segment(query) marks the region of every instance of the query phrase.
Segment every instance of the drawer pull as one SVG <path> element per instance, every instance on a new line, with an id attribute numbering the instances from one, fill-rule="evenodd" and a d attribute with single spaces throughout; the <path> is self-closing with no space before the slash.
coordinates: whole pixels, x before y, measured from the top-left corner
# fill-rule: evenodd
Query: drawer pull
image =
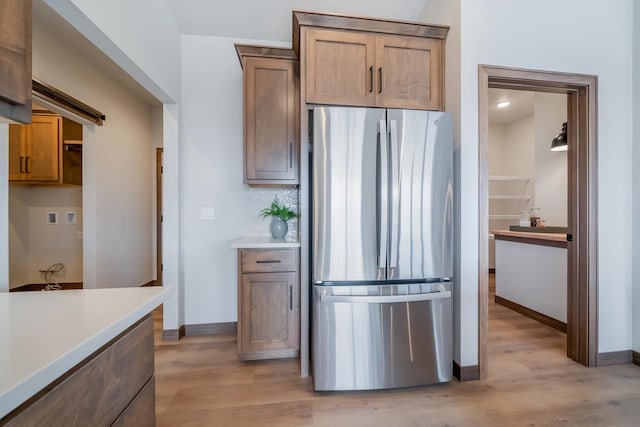
<path id="1" fill-rule="evenodd" d="M 293 287 L 291 284 L 289 288 L 289 293 L 290 311 L 293 311 Z"/>
<path id="2" fill-rule="evenodd" d="M 281 263 L 281 260 L 257 260 L 256 263 L 259 264 L 272 264 Z"/>

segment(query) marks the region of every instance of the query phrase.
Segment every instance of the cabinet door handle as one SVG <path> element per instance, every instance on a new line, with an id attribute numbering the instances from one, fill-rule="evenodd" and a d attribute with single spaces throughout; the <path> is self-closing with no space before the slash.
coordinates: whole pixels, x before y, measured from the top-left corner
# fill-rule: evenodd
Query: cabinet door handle
<path id="1" fill-rule="evenodd" d="M 281 260 L 257 260 L 256 263 L 259 264 L 270 264 L 281 263 Z"/>
<path id="2" fill-rule="evenodd" d="M 379 89 L 378 93 L 381 94 L 383 89 L 382 76 L 382 67 L 379 67 L 378 71 L 379 77 Z"/>
<path id="3" fill-rule="evenodd" d="M 291 284 L 289 287 L 289 293 L 290 311 L 294 310 L 293 309 L 293 287 Z"/>
<path id="4" fill-rule="evenodd" d="M 373 66 L 370 66 L 369 70 L 370 84 L 369 92 L 372 93 L 373 91 L 374 81 Z"/>
<path id="5" fill-rule="evenodd" d="M 30 157 L 28 155 L 25 159 L 25 165 L 26 173 L 30 173 L 29 162 Z"/>
<path id="6" fill-rule="evenodd" d="M 20 156 L 20 173 L 24 173 L 23 167 L 23 163 L 24 157 L 22 156 Z"/>
<path id="7" fill-rule="evenodd" d="M 293 142 L 290 142 L 289 147 L 289 168 L 292 169 L 293 167 Z"/>

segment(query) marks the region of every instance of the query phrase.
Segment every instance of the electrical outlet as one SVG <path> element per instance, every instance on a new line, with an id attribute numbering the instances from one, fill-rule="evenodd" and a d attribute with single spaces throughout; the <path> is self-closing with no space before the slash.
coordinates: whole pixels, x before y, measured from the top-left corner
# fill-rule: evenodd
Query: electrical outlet
<path id="1" fill-rule="evenodd" d="M 200 210 L 200 219 L 203 220 L 214 220 L 215 218 L 215 211 L 214 207 L 201 207 Z"/>
<path id="2" fill-rule="evenodd" d="M 83 232 L 81 231 L 77 231 L 76 234 L 76 239 L 78 240 L 82 240 L 83 238 Z"/>
<path id="3" fill-rule="evenodd" d="M 66 212 L 66 224 L 76 224 L 77 222 L 77 217 L 76 212 Z"/>

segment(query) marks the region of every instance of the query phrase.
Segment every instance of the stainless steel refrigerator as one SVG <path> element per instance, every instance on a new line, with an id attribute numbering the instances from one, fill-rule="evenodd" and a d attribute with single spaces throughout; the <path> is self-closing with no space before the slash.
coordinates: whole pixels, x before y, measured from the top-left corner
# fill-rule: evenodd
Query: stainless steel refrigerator
<path id="1" fill-rule="evenodd" d="M 316 107 L 313 112 L 312 163 L 312 251 L 311 256 L 313 289 L 312 348 L 314 390 L 349 390 L 403 387 L 449 381 L 452 377 L 452 314 L 451 281 L 453 270 L 452 206 L 453 202 L 452 175 L 453 163 L 451 118 L 447 113 L 425 111 L 335 107 Z"/>

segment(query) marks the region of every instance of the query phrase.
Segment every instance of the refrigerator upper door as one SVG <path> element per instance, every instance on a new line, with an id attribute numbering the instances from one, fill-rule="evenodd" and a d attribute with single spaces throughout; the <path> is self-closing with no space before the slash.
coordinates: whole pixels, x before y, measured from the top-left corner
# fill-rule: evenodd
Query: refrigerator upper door
<path id="1" fill-rule="evenodd" d="M 386 268 L 378 267 L 379 247 L 381 240 L 380 230 L 379 198 L 377 192 L 380 169 L 379 158 L 380 144 L 386 144 L 387 136 L 385 131 L 380 135 L 379 129 L 386 126 L 384 109 L 329 107 L 315 107 L 313 115 L 313 161 L 312 184 L 313 188 L 312 249 L 313 270 L 312 279 L 314 283 L 328 282 L 385 280 Z"/>
<path id="2" fill-rule="evenodd" d="M 447 113 L 409 110 L 388 110 L 387 116 L 390 135 L 390 218 L 388 279 L 392 280 L 453 277 L 453 232 L 452 227 L 453 205 L 453 137 L 451 119 Z"/>

